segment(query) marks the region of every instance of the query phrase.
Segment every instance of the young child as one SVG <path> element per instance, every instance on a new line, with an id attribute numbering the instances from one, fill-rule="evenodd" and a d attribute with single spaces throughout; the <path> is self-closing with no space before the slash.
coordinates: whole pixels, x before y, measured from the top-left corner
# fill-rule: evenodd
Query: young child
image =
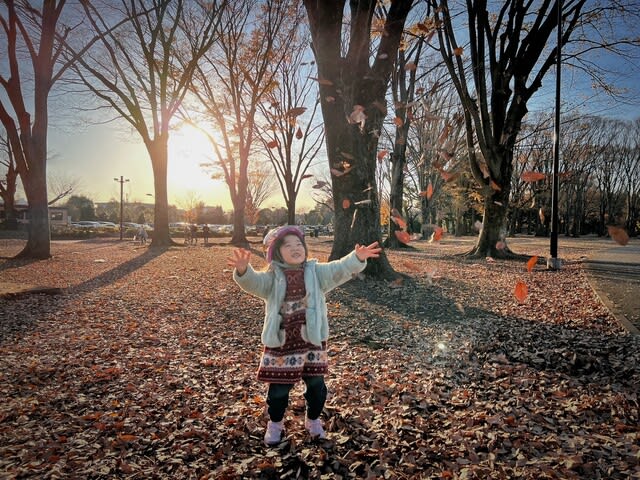
<path id="1" fill-rule="evenodd" d="M 365 268 L 367 258 L 377 258 L 381 250 L 376 242 L 368 246 L 356 245 L 354 251 L 341 259 L 327 263 L 321 263 L 314 259 L 307 260 L 307 248 L 302 230 L 295 226 L 288 225 L 270 231 L 264 239 L 268 269 L 262 272 L 255 271 L 250 264 L 250 251 L 237 248 L 227 264 L 234 267 L 233 278 L 243 290 L 265 300 L 265 316 L 261 338 L 264 348 L 257 375 L 258 380 L 269 383 L 267 398 L 269 419 L 264 439 L 267 446 L 278 444 L 282 440 L 284 427 L 283 420 L 291 389 L 300 379 L 305 382 L 306 415 L 305 426 L 313 438 L 326 438 L 320 417 L 327 395 L 324 377 L 328 371 L 326 344 L 328 337 L 328 320 L 325 294 L 350 279 Z"/>

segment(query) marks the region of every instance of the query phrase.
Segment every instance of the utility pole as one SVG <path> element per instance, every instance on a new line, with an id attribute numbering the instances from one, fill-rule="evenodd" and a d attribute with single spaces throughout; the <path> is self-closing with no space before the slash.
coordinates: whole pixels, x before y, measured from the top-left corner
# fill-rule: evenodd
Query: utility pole
<path id="1" fill-rule="evenodd" d="M 120 183 L 120 241 L 124 240 L 123 239 L 123 187 L 124 183 L 129 182 L 129 179 L 124 179 L 124 177 L 120 175 L 120 178 L 114 178 L 114 180 Z"/>
<path id="2" fill-rule="evenodd" d="M 552 188 L 551 222 L 550 241 L 550 257 L 547 261 L 547 269 L 558 270 L 561 268 L 561 260 L 557 258 L 558 252 L 558 231 L 559 227 L 558 214 L 559 179 L 560 135 L 560 101 L 561 79 L 561 57 L 562 35 L 562 0 L 557 0 L 557 50 L 555 114 L 553 161 Z"/>

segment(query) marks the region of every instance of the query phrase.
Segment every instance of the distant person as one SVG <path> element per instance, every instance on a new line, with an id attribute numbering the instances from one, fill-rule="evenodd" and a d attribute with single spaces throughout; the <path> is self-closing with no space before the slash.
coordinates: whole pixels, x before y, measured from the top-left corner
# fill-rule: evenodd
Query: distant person
<path id="1" fill-rule="evenodd" d="M 203 235 L 203 239 L 204 245 L 208 245 L 208 236 L 209 238 L 210 229 L 206 223 L 203 227 L 202 231 Z"/>
<path id="2" fill-rule="evenodd" d="M 184 243 L 186 244 L 190 244 L 192 239 L 192 235 L 190 226 L 188 225 L 187 224 L 184 228 Z"/>
<path id="3" fill-rule="evenodd" d="M 265 445 L 270 446 L 280 443 L 284 429 L 283 419 L 289 400 L 289 393 L 293 386 L 301 380 L 305 382 L 306 415 L 305 426 L 312 438 L 326 438 L 320 415 L 325 405 L 327 393 L 324 377 L 328 371 L 328 358 L 326 348 L 329 327 L 325 294 L 334 288 L 344 283 L 366 267 L 368 258 L 377 258 L 381 250 L 376 242 L 368 246 L 356 245 L 354 251 L 339 260 L 323 264 L 314 259 L 307 260 L 307 249 L 303 230 L 297 226 L 287 225 L 271 231 L 265 237 L 264 244 L 267 248 L 266 259 L 269 264 L 266 271 L 256 272 L 250 264 L 251 251 L 237 248 L 228 260 L 228 265 L 234 267 L 233 278 L 243 290 L 265 300 L 265 313 L 261 339 L 264 347 L 257 375 L 258 380 L 268 383 L 267 401 L 269 418 L 264 439 Z"/>
<path id="4" fill-rule="evenodd" d="M 190 226 L 191 240 L 194 245 L 197 244 L 197 225 L 193 224 Z"/>
<path id="5" fill-rule="evenodd" d="M 142 244 L 146 244 L 148 236 L 146 231 L 143 225 L 140 225 L 137 232 L 136 236 L 138 241 Z"/>

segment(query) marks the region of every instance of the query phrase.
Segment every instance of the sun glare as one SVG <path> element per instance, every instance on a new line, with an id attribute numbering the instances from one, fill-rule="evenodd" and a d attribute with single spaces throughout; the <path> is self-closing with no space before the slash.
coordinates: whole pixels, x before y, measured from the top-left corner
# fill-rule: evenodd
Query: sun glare
<path id="1" fill-rule="evenodd" d="M 179 203 L 182 198 L 191 197 L 204 201 L 208 205 L 222 205 L 228 203 L 228 193 L 219 181 L 211 180 L 211 169 L 203 167 L 203 164 L 211 163 L 215 160 L 213 149 L 206 135 L 196 128 L 189 125 L 183 125 L 181 128 L 171 133 L 168 148 L 169 157 L 168 166 L 168 182 L 169 196 Z"/>

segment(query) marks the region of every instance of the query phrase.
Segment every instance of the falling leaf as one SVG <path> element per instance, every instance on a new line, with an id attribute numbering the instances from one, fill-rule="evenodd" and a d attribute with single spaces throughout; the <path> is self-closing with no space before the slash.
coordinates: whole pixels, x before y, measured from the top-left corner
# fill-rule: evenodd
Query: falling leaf
<path id="1" fill-rule="evenodd" d="M 330 80 L 319 78 L 310 77 L 311 80 L 313 80 L 317 81 L 319 85 L 330 86 L 334 85 L 333 84 Z"/>
<path id="2" fill-rule="evenodd" d="M 538 172 L 530 171 L 526 171 L 521 174 L 521 179 L 526 182 L 536 182 L 542 180 L 546 178 L 546 174 Z"/>
<path id="3" fill-rule="evenodd" d="M 427 199 L 431 199 L 434 190 L 431 182 L 429 182 L 426 192 L 426 197 Z"/>
<path id="4" fill-rule="evenodd" d="M 298 128 L 295 135 L 297 139 L 302 139 L 304 135 L 300 127 L 298 127 Z"/>
<path id="5" fill-rule="evenodd" d="M 344 209 L 348 209 L 350 207 L 351 203 L 349 199 L 345 198 L 342 202 L 342 208 Z"/>
<path id="6" fill-rule="evenodd" d="M 439 136 L 438 141 L 439 144 L 443 144 L 446 140 L 450 133 L 451 127 L 449 124 L 446 124 L 441 132 Z"/>
<path id="7" fill-rule="evenodd" d="M 490 187 L 495 191 L 499 192 L 503 189 L 493 180 L 490 180 Z"/>
<path id="8" fill-rule="evenodd" d="M 530 272 L 534 269 L 536 264 L 537 264 L 538 258 L 538 256 L 533 256 L 528 260 L 527 265 L 527 271 Z"/>
<path id="9" fill-rule="evenodd" d="M 495 247 L 496 247 L 497 250 L 504 250 L 506 247 L 506 243 L 503 241 L 501 240 L 497 242 Z"/>
<path id="10" fill-rule="evenodd" d="M 389 153 L 388 150 L 380 150 L 377 155 L 377 157 L 378 161 L 382 161 L 387 154 Z"/>
<path id="11" fill-rule="evenodd" d="M 309 178 L 311 178 L 314 176 L 311 174 L 306 174 L 302 176 L 301 179 L 302 180 Z"/>
<path id="12" fill-rule="evenodd" d="M 408 71 L 412 71 L 416 70 L 417 66 L 414 62 L 407 62 L 405 66 L 405 70 Z"/>
<path id="13" fill-rule="evenodd" d="M 462 47 L 458 47 L 453 50 L 453 54 L 456 56 L 461 56 L 463 53 L 463 49 Z"/>
<path id="14" fill-rule="evenodd" d="M 304 113 L 307 109 L 307 107 L 293 107 L 286 112 L 286 116 L 292 117 L 296 117 Z"/>
<path id="15" fill-rule="evenodd" d="M 544 211 L 542 207 L 540 207 L 538 213 L 539 218 L 541 223 L 545 224 L 545 216 Z"/>
<path id="16" fill-rule="evenodd" d="M 629 240 L 629 236 L 626 231 L 626 230 L 620 227 L 615 226 L 607 226 L 608 232 L 612 240 L 613 240 L 620 245 L 624 246 L 628 244 Z"/>
<path id="17" fill-rule="evenodd" d="M 326 102 L 331 103 L 335 102 L 336 98 L 332 96 L 326 96 L 325 98 Z"/>
<path id="18" fill-rule="evenodd" d="M 441 176 L 445 182 L 455 181 L 454 180 L 460 175 L 457 173 L 451 173 L 443 170 L 439 173 L 441 173 Z"/>
<path id="19" fill-rule="evenodd" d="M 312 188 L 317 189 L 319 189 L 324 187 L 329 184 L 328 183 L 323 181 L 317 181 L 315 185 L 312 186 Z"/>
<path id="20" fill-rule="evenodd" d="M 351 114 L 347 118 L 348 122 L 352 124 L 360 124 L 361 128 L 363 127 L 368 116 L 364 113 L 365 107 L 361 105 L 354 105 Z"/>
<path id="21" fill-rule="evenodd" d="M 278 147 L 278 142 L 277 140 L 273 140 L 267 143 L 267 147 L 271 149 Z"/>
<path id="22" fill-rule="evenodd" d="M 514 295 L 516 298 L 520 303 L 524 303 L 528 295 L 528 288 L 526 284 L 522 281 L 518 281 L 515 286 L 514 293 Z"/>
<path id="23" fill-rule="evenodd" d="M 407 244 L 411 241 L 411 237 L 409 233 L 403 230 L 396 230 L 394 233 L 397 239 L 401 242 L 405 244 Z"/>
<path id="24" fill-rule="evenodd" d="M 394 208 L 392 211 L 391 218 L 393 222 L 397 224 L 400 229 L 406 229 L 407 225 L 405 221 L 396 209 Z"/>

